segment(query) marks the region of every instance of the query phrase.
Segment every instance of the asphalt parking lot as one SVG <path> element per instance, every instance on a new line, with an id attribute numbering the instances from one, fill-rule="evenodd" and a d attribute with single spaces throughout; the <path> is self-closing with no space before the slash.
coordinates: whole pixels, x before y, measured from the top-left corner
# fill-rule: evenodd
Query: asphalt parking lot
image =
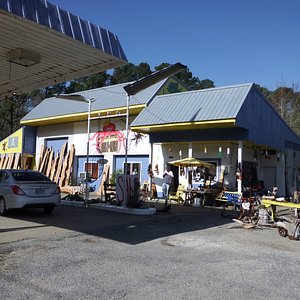
<path id="1" fill-rule="evenodd" d="M 233 299 L 299 299 L 300 291 L 299 280 L 300 242 L 281 238 L 274 228 L 245 229 L 229 219 L 221 218 L 219 210 L 210 208 L 179 207 L 174 205 L 169 213 L 161 213 L 151 216 L 134 216 L 98 210 L 63 206 L 56 209 L 52 216 L 45 216 L 41 210 L 20 211 L 12 212 L 7 217 L 0 217 L 0 290 L 2 299 Z"/>

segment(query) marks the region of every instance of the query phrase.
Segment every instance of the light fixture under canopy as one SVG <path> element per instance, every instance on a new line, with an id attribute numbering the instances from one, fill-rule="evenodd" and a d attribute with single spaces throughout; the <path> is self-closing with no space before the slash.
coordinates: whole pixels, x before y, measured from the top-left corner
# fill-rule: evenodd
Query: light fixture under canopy
<path id="1" fill-rule="evenodd" d="M 19 65 L 26 67 L 28 67 L 37 64 L 41 62 L 41 55 L 38 53 L 31 50 L 26 49 L 22 48 L 17 48 L 7 53 L 7 61 Z"/>

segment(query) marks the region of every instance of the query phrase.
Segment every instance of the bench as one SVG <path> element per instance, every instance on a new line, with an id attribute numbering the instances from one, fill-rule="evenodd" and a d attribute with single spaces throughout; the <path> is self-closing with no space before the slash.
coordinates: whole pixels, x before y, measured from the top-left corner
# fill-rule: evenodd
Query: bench
<path id="1" fill-rule="evenodd" d="M 238 192 L 228 191 L 224 191 L 214 200 L 217 201 L 224 202 L 235 207 L 240 205 L 241 203 L 242 194 Z"/>

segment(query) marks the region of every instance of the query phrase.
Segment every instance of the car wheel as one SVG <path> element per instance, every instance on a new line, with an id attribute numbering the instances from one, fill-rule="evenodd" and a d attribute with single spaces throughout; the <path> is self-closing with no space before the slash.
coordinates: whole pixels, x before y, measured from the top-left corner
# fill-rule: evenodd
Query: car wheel
<path id="1" fill-rule="evenodd" d="M 47 206 L 49 207 L 44 207 L 43 209 L 45 214 L 51 214 L 53 211 L 55 207 L 56 206 Z"/>
<path id="2" fill-rule="evenodd" d="M 2 216 L 6 214 L 7 211 L 6 206 L 5 199 L 2 197 L 0 197 L 0 215 L 2 215 Z"/>

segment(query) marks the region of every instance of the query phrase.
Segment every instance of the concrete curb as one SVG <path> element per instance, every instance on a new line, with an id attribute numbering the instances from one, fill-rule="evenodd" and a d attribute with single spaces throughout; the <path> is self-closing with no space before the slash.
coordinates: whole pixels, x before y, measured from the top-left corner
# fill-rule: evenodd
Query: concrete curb
<path id="1" fill-rule="evenodd" d="M 115 212 L 128 214 L 135 215 L 152 215 L 156 214 L 156 209 L 154 208 L 130 208 L 103 203 L 94 203 L 88 205 L 89 208 L 100 209 L 102 210 Z M 84 207 L 84 202 L 80 201 L 70 201 L 62 200 L 60 205 L 67 206 L 80 207 Z"/>
<path id="2" fill-rule="evenodd" d="M 61 200 L 61 205 L 65 206 L 80 207 L 84 207 L 84 202 L 82 201 L 71 201 Z"/>

